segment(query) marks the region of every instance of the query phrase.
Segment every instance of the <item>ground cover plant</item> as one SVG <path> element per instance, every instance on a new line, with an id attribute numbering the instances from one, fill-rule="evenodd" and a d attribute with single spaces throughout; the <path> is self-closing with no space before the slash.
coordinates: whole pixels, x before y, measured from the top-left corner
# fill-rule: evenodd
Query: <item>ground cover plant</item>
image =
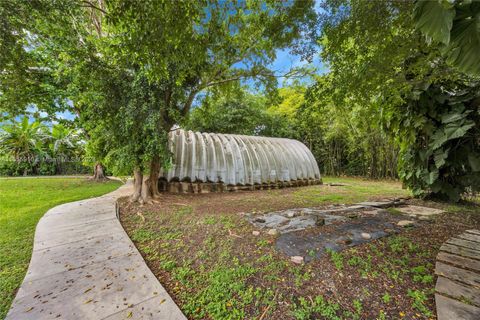
<path id="1" fill-rule="evenodd" d="M 435 284 L 434 269 L 435 257 L 440 246 L 447 238 L 468 228 L 480 226 L 480 208 L 476 204 L 460 205 L 412 200 L 408 202 L 445 209 L 447 213 L 428 224 L 340 252 L 330 251 L 325 258 L 301 265 L 295 264 L 275 249 L 275 237 L 263 232 L 258 236 L 253 236 L 254 227 L 245 220 L 244 212 L 271 211 L 288 208 L 354 203 L 359 201 L 406 196 L 408 192 L 402 189 L 400 183 L 388 181 L 372 181 L 348 178 L 326 178 L 324 182 L 341 182 L 348 186 L 336 187 L 326 185 L 263 191 L 195 195 L 165 194 L 161 202 L 141 207 L 124 200 L 121 211 L 121 222 L 152 270 L 188 317 L 194 319 L 318 319 L 426 319 L 435 318 L 433 290 Z M 394 209 L 390 214 L 398 214 Z"/>
<path id="2" fill-rule="evenodd" d="M 60 204 L 97 196 L 113 191 L 121 184 L 117 181 L 110 181 L 103 183 L 97 183 L 91 182 L 84 178 L 60 178 L 0 178 L 0 319 L 6 315 L 17 290 L 25 275 L 32 252 L 35 227 L 38 221 L 48 209 Z"/>

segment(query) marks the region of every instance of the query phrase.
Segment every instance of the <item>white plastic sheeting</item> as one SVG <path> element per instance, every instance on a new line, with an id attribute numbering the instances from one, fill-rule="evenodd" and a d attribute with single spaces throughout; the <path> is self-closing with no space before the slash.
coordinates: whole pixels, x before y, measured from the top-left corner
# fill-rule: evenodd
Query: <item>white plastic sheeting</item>
<path id="1" fill-rule="evenodd" d="M 299 141 L 290 139 L 226 134 L 204 133 L 188 131 L 178 129 L 171 132 L 169 136 L 169 146 L 173 156 L 173 164 L 170 170 L 163 175 L 169 181 L 180 181 L 225 183 L 231 185 L 242 185 L 269 184 L 282 181 L 284 182 L 296 180 L 320 180 L 320 172 L 316 161 L 309 149 Z"/>

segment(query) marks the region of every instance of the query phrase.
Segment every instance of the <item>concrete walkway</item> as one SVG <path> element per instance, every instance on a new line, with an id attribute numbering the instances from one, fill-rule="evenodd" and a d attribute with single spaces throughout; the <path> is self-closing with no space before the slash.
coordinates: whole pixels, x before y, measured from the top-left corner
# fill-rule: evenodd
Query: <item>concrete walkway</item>
<path id="1" fill-rule="evenodd" d="M 131 185 L 124 185 L 112 193 L 96 198 L 74 202 L 58 206 L 48 211 L 37 225 L 32 257 L 27 274 L 18 292 L 6 319 L 10 320 L 17 319 L 158 319 L 186 319 L 180 310 L 150 270 L 122 227 L 116 216 L 115 200 L 130 193 Z"/>

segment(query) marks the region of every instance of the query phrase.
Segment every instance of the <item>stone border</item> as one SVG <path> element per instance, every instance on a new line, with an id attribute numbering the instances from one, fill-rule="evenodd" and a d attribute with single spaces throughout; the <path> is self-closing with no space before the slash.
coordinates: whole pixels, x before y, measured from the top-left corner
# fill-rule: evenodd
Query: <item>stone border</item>
<path id="1" fill-rule="evenodd" d="M 148 267 L 121 225 L 118 219 L 118 209 L 117 198 L 131 194 L 131 182 L 114 191 L 100 197 L 64 204 L 50 209 L 40 220 L 36 228 L 33 252 L 27 274 L 6 317 L 7 320 L 52 319 L 187 319 Z"/>
<path id="2" fill-rule="evenodd" d="M 190 182 L 186 181 L 182 182 L 174 181 L 169 182 L 163 179 L 159 179 L 159 189 L 161 192 L 178 193 L 200 193 L 223 192 L 246 191 L 261 190 L 278 189 L 292 187 L 296 187 L 314 185 L 322 184 L 322 179 L 309 179 L 286 181 L 273 182 L 269 184 L 241 185 L 230 185 L 220 182 L 215 183 L 213 182 Z"/>

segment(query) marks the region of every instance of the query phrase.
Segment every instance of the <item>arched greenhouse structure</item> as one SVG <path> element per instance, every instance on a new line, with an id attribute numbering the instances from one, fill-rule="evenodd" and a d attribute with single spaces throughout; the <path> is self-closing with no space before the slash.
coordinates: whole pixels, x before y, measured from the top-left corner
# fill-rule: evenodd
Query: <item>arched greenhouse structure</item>
<path id="1" fill-rule="evenodd" d="M 316 161 L 311 152 L 303 143 L 292 139 L 228 134 L 202 133 L 178 129 L 170 132 L 169 139 L 169 147 L 173 156 L 171 168 L 161 174 L 160 185 L 160 190 L 174 192 L 199 192 L 245 190 L 317 184 L 321 183 L 320 172 Z"/>

